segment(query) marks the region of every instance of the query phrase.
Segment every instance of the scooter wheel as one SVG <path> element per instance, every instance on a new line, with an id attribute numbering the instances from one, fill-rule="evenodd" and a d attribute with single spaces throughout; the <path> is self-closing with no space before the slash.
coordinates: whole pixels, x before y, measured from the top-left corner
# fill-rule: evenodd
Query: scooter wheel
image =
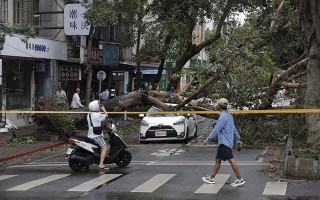
<path id="1" fill-rule="evenodd" d="M 74 171 L 81 171 L 85 166 L 86 165 L 82 162 L 78 161 L 74 159 L 69 159 L 69 167 Z"/>
<path id="2" fill-rule="evenodd" d="M 126 150 L 125 150 L 123 151 L 122 151 L 117 160 L 117 161 L 114 163 L 120 167 L 125 167 L 130 164 L 132 157 L 130 152 Z"/>

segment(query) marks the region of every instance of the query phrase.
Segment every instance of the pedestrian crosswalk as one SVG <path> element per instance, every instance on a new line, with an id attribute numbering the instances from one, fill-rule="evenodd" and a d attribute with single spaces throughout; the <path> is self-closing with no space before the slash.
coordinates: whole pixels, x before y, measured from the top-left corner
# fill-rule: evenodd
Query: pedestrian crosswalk
<path id="1" fill-rule="evenodd" d="M 158 174 L 147 181 L 130 192 L 146 192 L 150 193 L 154 191 L 169 180 L 174 176 L 176 175 L 174 174 Z"/>
<path id="2" fill-rule="evenodd" d="M 94 179 L 83 183 L 79 185 L 68 190 L 66 191 L 71 191 L 86 192 L 91 190 L 99 186 L 116 178 L 122 175 L 120 174 L 104 174 Z"/>
<path id="3" fill-rule="evenodd" d="M 55 175 L 52 175 L 39 179 L 22 184 L 9 189 L 6 190 L 8 191 L 25 191 L 27 190 L 43 184 L 63 178 L 67 176 L 69 176 L 69 174 L 59 174 Z"/>
<path id="4" fill-rule="evenodd" d="M 69 192 L 87 192 L 116 180 L 119 178 L 125 178 L 125 174 L 95 174 L 83 178 L 82 176 L 71 174 L 60 174 L 46 175 L 43 177 L 36 177 L 31 181 L 29 176 L 27 179 L 22 178 L 25 175 L 13 174 L 11 175 L 0 175 L 0 192 L 5 191 L 9 192 L 14 191 L 26 191 L 30 190 L 34 191 L 38 188 L 50 183 L 51 184 L 64 184 L 63 190 Z M 137 186 L 134 186 L 135 181 L 131 179 L 127 180 L 134 182 L 129 184 L 133 186 L 126 192 L 137 193 L 151 193 L 155 192 L 160 188 L 167 184 L 171 187 L 175 186 L 171 184 L 178 184 L 173 181 L 177 176 L 177 174 L 154 174 L 154 175 L 145 180 L 142 184 L 137 182 Z M 198 182 L 194 185 L 194 190 L 189 192 L 196 194 L 217 194 L 225 187 L 231 187 L 228 181 L 231 175 L 232 174 L 218 174 L 215 178 L 215 184 L 211 184 L 203 183 L 200 176 Z M 267 182 L 262 184 L 261 195 L 285 195 L 287 188 L 287 182 Z M 242 188 L 250 187 L 247 182 Z M 183 183 L 176 185 L 176 187 L 182 187 Z M 65 187 L 69 182 L 71 187 Z M 181 177 L 179 179 L 181 182 Z"/>
<path id="5" fill-rule="evenodd" d="M 214 194 L 218 193 L 218 192 L 223 186 L 226 182 L 230 176 L 230 174 L 217 174 L 215 178 L 215 184 L 204 184 L 194 193 L 205 193 Z"/>
<path id="6" fill-rule="evenodd" d="M 287 187 L 287 182 L 267 182 L 266 186 L 264 190 L 263 195 L 285 195 Z"/>

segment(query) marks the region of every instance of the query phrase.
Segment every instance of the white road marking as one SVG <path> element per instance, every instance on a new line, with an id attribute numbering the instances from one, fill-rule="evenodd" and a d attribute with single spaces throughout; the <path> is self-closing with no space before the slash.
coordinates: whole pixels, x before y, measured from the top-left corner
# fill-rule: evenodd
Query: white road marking
<path id="1" fill-rule="evenodd" d="M 216 144 L 206 144 L 208 145 L 201 144 L 197 144 L 193 142 L 189 142 L 191 143 L 186 144 L 187 146 L 198 147 L 208 147 L 206 148 L 213 147 L 217 147 L 220 145 Z"/>
<path id="2" fill-rule="evenodd" d="M 132 161 L 131 164 L 134 165 L 145 165 L 164 166 L 172 166 L 176 165 L 179 166 L 202 166 L 211 166 L 215 164 L 215 161 Z M 239 165 L 246 166 L 267 166 L 271 164 L 269 163 L 264 163 L 257 161 L 237 161 L 238 166 Z M 229 162 L 222 162 L 221 165 L 230 165 Z"/>
<path id="3" fill-rule="evenodd" d="M 132 165 L 144 165 L 151 166 L 149 165 L 158 166 L 211 166 L 215 164 L 215 161 L 133 161 L 129 164 Z M 40 163 L 31 163 L 19 165 L 12 166 L 6 167 L 9 168 L 16 168 L 45 167 L 61 167 L 68 166 L 68 162 L 42 162 Z M 270 163 L 266 163 L 259 161 L 237 161 L 238 166 L 266 166 L 270 165 Z M 227 162 L 223 162 L 220 164 L 224 166 L 227 165 L 231 165 Z"/>
<path id="4" fill-rule="evenodd" d="M 205 183 L 194 193 L 203 194 L 217 194 L 218 192 L 223 186 L 230 176 L 230 174 L 217 174 L 214 179 L 215 183 L 216 184 L 211 184 Z"/>
<path id="5" fill-rule="evenodd" d="M 16 186 L 12 188 L 7 189 L 7 191 L 25 191 L 27 190 L 46 183 L 60 179 L 70 175 L 71 174 L 55 174 L 57 175 L 53 175 L 39 179 L 32 181 L 31 181 L 27 183 Z"/>
<path id="6" fill-rule="evenodd" d="M 287 187 L 287 182 L 267 182 L 266 186 L 264 190 L 263 195 L 285 195 Z"/>
<path id="7" fill-rule="evenodd" d="M 19 175 L 1 175 L 0 177 L 0 181 L 11 178 Z"/>
<path id="8" fill-rule="evenodd" d="M 123 174 L 105 174 L 101 176 L 99 176 L 99 177 L 81 184 L 75 187 L 68 190 L 68 191 L 85 192 L 89 191 L 99 186 L 116 178 L 122 175 Z"/>
<path id="9" fill-rule="evenodd" d="M 158 152 L 152 153 L 150 155 L 162 157 L 166 156 L 170 156 L 174 155 L 172 156 L 178 155 L 183 152 L 185 152 L 184 150 L 172 149 L 165 149 L 161 150 L 156 151 Z"/>
<path id="10" fill-rule="evenodd" d="M 54 163 L 49 164 L 45 163 L 46 164 L 26 164 L 20 165 L 10 166 L 6 168 L 21 168 L 36 167 L 53 167 L 64 166 L 68 166 L 68 163 L 58 163 L 54 164 Z"/>
<path id="11" fill-rule="evenodd" d="M 160 186 L 164 184 L 173 177 L 176 175 L 174 174 L 158 174 L 147 181 L 130 192 L 139 192 L 150 193 L 154 191 L 160 187 Z"/>

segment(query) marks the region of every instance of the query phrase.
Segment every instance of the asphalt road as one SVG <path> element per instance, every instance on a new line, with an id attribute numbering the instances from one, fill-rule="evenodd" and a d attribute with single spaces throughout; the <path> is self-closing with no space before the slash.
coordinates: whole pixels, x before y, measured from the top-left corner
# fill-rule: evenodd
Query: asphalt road
<path id="1" fill-rule="evenodd" d="M 229 200 L 268 199 L 272 200 L 283 199 L 316 199 L 320 196 L 319 183 L 284 179 L 269 176 L 260 172 L 271 166 L 269 162 L 274 156 L 271 148 L 261 149 L 244 149 L 239 152 L 234 150 L 234 155 L 238 163 L 242 176 L 246 182 L 242 187 L 233 187 L 229 184 L 236 178 L 228 162 L 223 163 L 216 178 L 216 184 L 204 184 L 201 177 L 211 173 L 217 146 L 213 145 L 205 146 L 201 145 L 201 134 L 199 141 L 191 139 L 189 144 L 173 143 L 156 143 L 140 145 L 130 145 L 129 149 L 133 157 L 132 163 L 127 168 L 119 168 L 115 165 L 109 165 L 110 169 L 102 171 L 95 166 L 91 166 L 89 170 L 78 173 L 73 173 L 64 157 L 67 148 L 66 146 L 58 148 L 53 151 L 40 153 L 12 163 L 1 171 L 0 178 L 0 199 L 109 199 L 115 200 L 122 199 L 203 199 L 224 199 Z M 204 122 L 201 126 L 203 130 L 209 125 Z"/>

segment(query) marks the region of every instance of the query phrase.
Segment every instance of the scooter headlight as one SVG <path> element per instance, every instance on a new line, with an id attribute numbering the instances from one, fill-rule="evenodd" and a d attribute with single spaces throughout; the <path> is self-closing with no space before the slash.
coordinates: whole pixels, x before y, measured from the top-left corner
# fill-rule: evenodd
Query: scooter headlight
<path id="1" fill-rule="evenodd" d="M 149 126 L 149 124 L 144 120 L 142 120 L 140 124 L 142 126 Z"/>

